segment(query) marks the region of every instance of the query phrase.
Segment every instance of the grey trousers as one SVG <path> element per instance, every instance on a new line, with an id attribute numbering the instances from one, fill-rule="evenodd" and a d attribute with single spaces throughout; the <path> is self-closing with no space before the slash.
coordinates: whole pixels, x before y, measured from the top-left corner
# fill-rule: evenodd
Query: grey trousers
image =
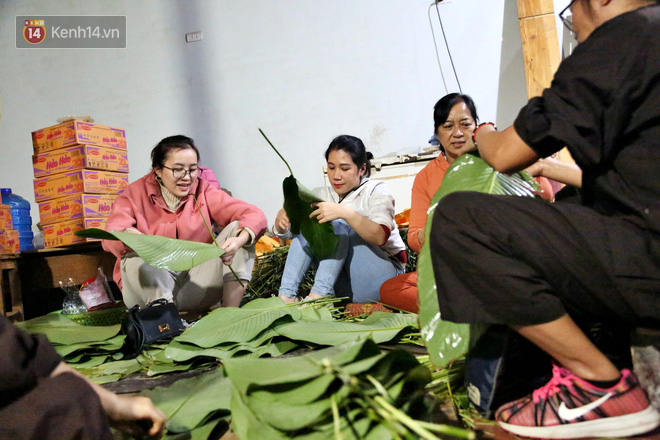
<path id="1" fill-rule="evenodd" d="M 203 312 L 222 300 L 224 283 L 237 280 L 229 268 L 223 264 L 220 258 L 210 260 L 187 271 L 174 272 L 163 269 L 156 268 L 146 263 L 135 253 L 128 253 L 121 259 L 121 271 L 123 286 L 122 292 L 125 304 L 129 308 L 135 305 L 143 307 L 150 302 L 162 298 L 175 303 L 179 311 Z M 255 258 L 255 245 L 238 249 L 231 265 L 241 281 L 245 284 L 250 281 Z M 218 243 L 222 244 L 227 238 L 235 236 L 238 228 L 238 222 L 233 222 L 222 230 L 217 239 Z"/>

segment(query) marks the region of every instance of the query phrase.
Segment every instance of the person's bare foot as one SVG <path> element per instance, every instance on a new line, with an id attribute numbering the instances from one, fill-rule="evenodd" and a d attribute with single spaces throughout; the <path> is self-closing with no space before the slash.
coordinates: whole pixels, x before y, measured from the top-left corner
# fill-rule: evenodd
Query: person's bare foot
<path id="1" fill-rule="evenodd" d="M 323 298 L 326 297 L 312 292 L 310 292 L 306 298 L 306 300 L 314 300 Z"/>
<path id="2" fill-rule="evenodd" d="M 300 301 L 298 297 L 279 296 L 284 302 L 286 304 L 298 302 Z"/>

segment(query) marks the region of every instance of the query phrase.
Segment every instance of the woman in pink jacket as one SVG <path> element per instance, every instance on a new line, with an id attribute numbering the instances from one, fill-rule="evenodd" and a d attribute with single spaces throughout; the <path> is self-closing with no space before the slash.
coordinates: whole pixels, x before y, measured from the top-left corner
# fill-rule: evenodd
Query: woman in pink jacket
<path id="1" fill-rule="evenodd" d="M 157 235 L 193 241 L 212 243 L 212 238 L 204 222 L 224 228 L 217 240 L 225 252 L 221 259 L 214 259 L 183 272 L 173 272 L 148 265 L 134 252 L 117 241 L 103 241 L 103 247 L 117 256 L 113 279 L 120 285 L 126 306 L 144 305 L 157 299 L 164 298 L 175 303 L 181 312 L 201 313 L 222 300 L 222 306 L 238 306 L 250 279 L 254 260 L 254 244 L 267 228 L 267 221 L 262 211 L 255 206 L 233 198 L 206 179 L 199 164 L 199 153 L 192 139 L 179 135 L 162 139 L 151 152 L 152 169 L 148 174 L 129 185 L 116 201 L 105 230 Z M 233 267 L 243 286 L 226 266 Z"/>

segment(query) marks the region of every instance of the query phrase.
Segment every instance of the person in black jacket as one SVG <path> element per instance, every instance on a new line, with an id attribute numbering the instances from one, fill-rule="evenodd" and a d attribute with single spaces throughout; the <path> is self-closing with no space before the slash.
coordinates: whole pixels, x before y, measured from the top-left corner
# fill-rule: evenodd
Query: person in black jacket
<path id="1" fill-rule="evenodd" d="M 165 416 L 148 398 L 119 396 L 93 383 L 64 363 L 44 335 L 29 335 L 15 327 L 5 318 L 0 315 L 0 440 L 32 439 L 37 440 L 60 439 L 98 440 L 103 439 L 111 440 L 110 424 L 132 434 L 146 434 L 159 439 L 164 431 Z"/>
<path id="2" fill-rule="evenodd" d="M 532 199 L 461 192 L 445 196 L 434 213 L 430 244 L 442 318 L 453 322 L 506 324 L 550 354 L 556 361 L 551 382 L 530 396 L 502 406 L 495 417 L 505 429 L 523 436 L 553 438 L 632 436 L 656 428 L 660 420 L 632 372 L 619 369 L 590 341 L 575 323 L 573 316 L 632 326 L 660 327 L 660 122 L 660 2 L 647 0 L 573 0 L 560 15 L 581 42 L 572 55 L 562 62 L 550 86 L 540 97 L 532 98 L 520 112 L 512 127 L 498 133 L 493 124 L 482 124 L 475 130 L 475 140 L 482 158 L 500 172 L 518 171 L 566 146 L 582 171 L 582 204 L 559 203 L 549 204 Z"/>

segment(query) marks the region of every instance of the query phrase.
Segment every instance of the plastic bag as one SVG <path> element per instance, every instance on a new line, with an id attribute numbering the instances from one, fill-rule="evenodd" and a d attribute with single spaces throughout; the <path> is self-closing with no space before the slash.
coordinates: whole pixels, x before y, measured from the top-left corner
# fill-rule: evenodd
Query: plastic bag
<path id="1" fill-rule="evenodd" d="M 103 272 L 102 268 L 98 268 L 98 272 L 97 277 L 88 279 L 82 286 L 79 292 L 79 296 L 84 303 L 88 311 L 93 311 L 113 306 L 115 301 L 110 288 L 106 277 Z"/>
<path id="2" fill-rule="evenodd" d="M 79 295 L 79 288 L 70 277 L 66 285 L 61 281 L 59 281 L 60 286 L 66 294 L 66 296 L 63 302 L 62 311 L 63 314 L 79 314 L 87 312 L 87 308 Z"/>

